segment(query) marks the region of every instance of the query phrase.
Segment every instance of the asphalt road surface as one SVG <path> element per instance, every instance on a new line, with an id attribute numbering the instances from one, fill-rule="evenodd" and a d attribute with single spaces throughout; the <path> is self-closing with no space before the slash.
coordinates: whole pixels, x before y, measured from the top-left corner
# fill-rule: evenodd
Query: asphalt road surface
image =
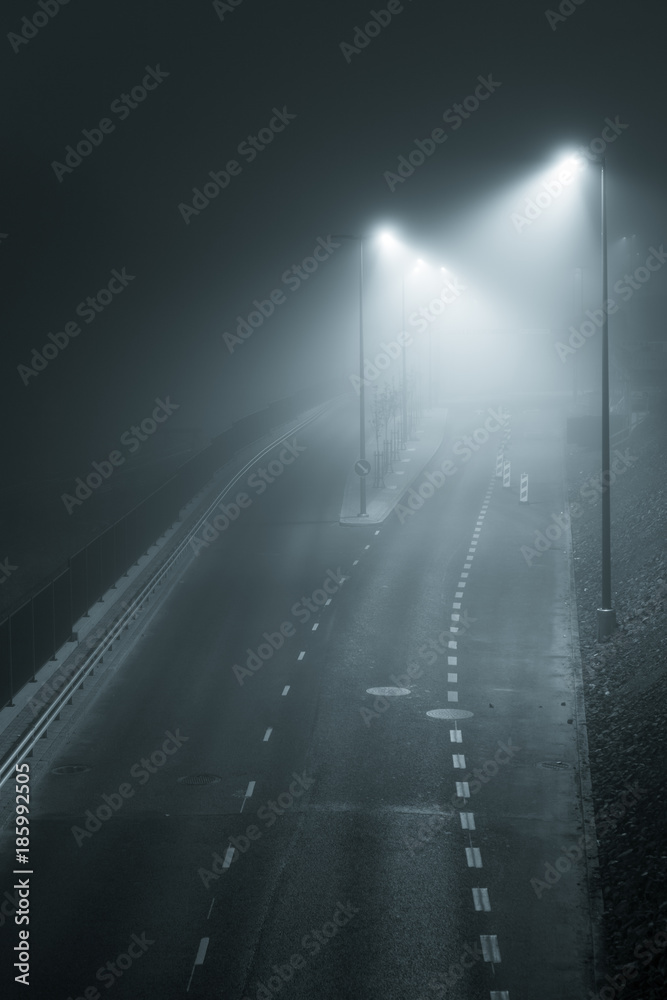
<path id="1" fill-rule="evenodd" d="M 246 492 L 251 501 L 219 536 L 205 545 L 121 643 L 100 682 L 63 715 L 31 762 L 30 986 L 21 994 L 40 998 L 230 998 L 434 1000 L 581 1000 L 593 987 L 594 909 L 588 897 L 584 823 L 590 805 L 580 751 L 585 747 L 572 628 L 571 567 L 562 478 L 563 420 L 556 404 L 493 399 L 452 405 L 448 437 L 428 469 L 446 469 L 416 496 L 380 525 L 341 527 L 338 522 L 344 483 L 355 456 L 356 412 L 342 404 L 298 435 L 292 458 L 271 481 L 260 476 Z M 0 846 L 5 900 L 14 894 L 13 785 L 2 788 L 3 828 Z M 484 422 L 500 401 L 511 416 L 511 487 L 496 477 L 496 451 L 506 431 L 483 432 Z M 14 984 L 9 953 L 19 939 L 13 917 L 2 914 L 3 982 Z M 529 504 L 519 503 L 518 472 L 529 471 Z M 538 552 L 534 539 L 548 528 L 549 548 Z"/>

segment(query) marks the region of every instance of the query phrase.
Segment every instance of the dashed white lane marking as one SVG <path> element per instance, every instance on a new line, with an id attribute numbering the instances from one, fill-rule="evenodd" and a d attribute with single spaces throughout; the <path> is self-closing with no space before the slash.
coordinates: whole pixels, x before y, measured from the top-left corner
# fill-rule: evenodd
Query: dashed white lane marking
<path id="1" fill-rule="evenodd" d="M 207 919 L 209 919 L 215 901 L 215 897 L 213 897 L 207 914 Z"/>
<path id="2" fill-rule="evenodd" d="M 460 619 L 460 615 L 457 613 L 452 613 L 451 616 L 451 620 L 455 621 L 459 621 Z"/>
<path id="3" fill-rule="evenodd" d="M 271 735 L 272 731 L 272 727 L 268 727 L 264 735 L 263 740 L 264 742 L 268 741 Z"/>
<path id="4" fill-rule="evenodd" d="M 447 693 L 449 703 L 450 702 L 458 702 L 458 692 L 456 691 L 448 691 Z"/>
<path id="5" fill-rule="evenodd" d="M 509 991 L 504 990 L 500 991 L 494 991 L 496 990 L 490 992 L 490 1000 L 510 1000 L 510 996 Z"/>
<path id="6" fill-rule="evenodd" d="M 450 624 L 450 632 L 455 633 L 457 633 L 459 630 L 460 629 L 456 626 L 451 626 Z"/>
<path id="7" fill-rule="evenodd" d="M 457 673 L 448 673 L 448 683 L 457 683 L 458 681 L 458 677 Z"/>
<path id="8" fill-rule="evenodd" d="M 461 754 L 452 754 L 453 764 L 454 768 L 466 768 L 465 761 L 465 756 Z"/>
<path id="9" fill-rule="evenodd" d="M 470 557 L 468 557 L 469 562 L 464 563 L 464 569 L 466 570 L 470 570 L 471 568 L 471 564 Z"/>
<path id="10" fill-rule="evenodd" d="M 228 869 L 233 861 L 235 853 L 235 848 L 230 845 L 227 850 L 225 856 L 223 863 L 223 869 Z"/>
<path id="11" fill-rule="evenodd" d="M 462 743 L 462 731 L 457 729 L 453 730 L 450 730 L 450 741 L 456 743 Z"/>
<path id="12" fill-rule="evenodd" d="M 413 453 L 416 449 L 414 447 L 410 447 L 406 449 L 408 450 L 406 451 L 412 451 Z"/>
<path id="13" fill-rule="evenodd" d="M 302 660 L 305 656 L 305 651 L 301 651 L 298 656 L 297 660 Z"/>
<path id="14" fill-rule="evenodd" d="M 189 991 L 196 966 L 203 964 L 209 941 L 208 937 L 200 939 L 198 950 L 188 984 L 187 991 Z"/>
<path id="15" fill-rule="evenodd" d="M 469 786 L 468 782 L 461 782 L 457 781 L 456 786 L 457 796 L 461 798 L 470 798 L 470 793 Z"/>
<path id="16" fill-rule="evenodd" d="M 466 582 L 462 580 L 458 582 L 458 587 L 463 589 L 466 585 Z M 462 593 L 461 596 L 463 596 Z"/>
<path id="17" fill-rule="evenodd" d="M 462 573 L 461 574 L 462 578 L 465 579 L 469 576 L 469 573 L 465 572 L 464 572 Z M 462 585 L 464 585 L 463 583 Z"/>
<path id="18" fill-rule="evenodd" d="M 448 665 L 451 666 L 456 666 L 457 664 L 457 656 L 448 656 Z"/>
<path id="19" fill-rule="evenodd" d="M 476 829 L 474 817 L 474 813 L 470 812 L 461 812 L 460 815 L 461 825 L 462 829 L 472 830 Z"/>
<path id="20" fill-rule="evenodd" d="M 240 811 L 242 812 L 246 803 L 247 799 L 251 797 L 254 791 L 255 785 L 255 781 L 253 780 L 248 783 L 247 789 L 242 802 Z"/>
<path id="21" fill-rule="evenodd" d="M 376 536 L 379 535 L 380 531 L 379 529 L 374 532 L 374 533 Z"/>
<path id="22" fill-rule="evenodd" d="M 475 848 L 465 847 L 468 867 L 483 868 L 482 863 L 480 848 Z"/>
<path id="23" fill-rule="evenodd" d="M 400 475 L 401 475 L 405 474 L 405 470 L 395 470 L 395 474 Z"/>
<path id="24" fill-rule="evenodd" d="M 319 623 L 314 623 L 312 627 L 312 631 L 317 630 Z"/>
<path id="25" fill-rule="evenodd" d="M 453 602 L 453 605 L 452 605 L 454 609 L 460 609 L 461 607 L 461 602 Z M 457 596 L 461 596 L 463 595 L 458 594 Z"/>
<path id="26" fill-rule="evenodd" d="M 500 950 L 498 944 L 498 940 L 496 935 L 479 935 L 485 962 L 500 963 L 501 959 Z"/>
<path id="27" fill-rule="evenodd" d="M 457 647 L 457 640 L 449 640 L 448 643 L 448 648 L 456 649 Z"/>
<path id="28" fill-rule="evenodd" d="M 356 560 L 353 562 L 353 566 L 356 566 L 358 564 L 359 560 Z"/>
<path id="29" fill-rule="evenodd" d="M 486 888 L 472 888 L 472 891 L 475 910 L 480 911 L 490 912 L 491 908 L 488 889 Z"/>
<path id="30" fill-rule="evenodd" d="M 327 606 L 332 603 L 331 602 L 332 599 L 330 598 L 329 597 L 325 603 L 325 606 Z"/>
<path id="31" fill-rule="evenodd" d="M 370 545 L 368 544 L 364 546 L 365 550 L 368 550 L 370 547 Z"/>
<path id="32" fill-rule="evenodd" d="M 461 598 L 463 597 L 463 593 L 462 591 L 458 591 L 455 593 L 455 597 L 457 598 Z"/>
<path id="33" fill-rule="evenodd" d="M 286 685 L 283 690 L 282 692 L 282 696 L 286 696 L 290 689 L 290 685 Z"/>

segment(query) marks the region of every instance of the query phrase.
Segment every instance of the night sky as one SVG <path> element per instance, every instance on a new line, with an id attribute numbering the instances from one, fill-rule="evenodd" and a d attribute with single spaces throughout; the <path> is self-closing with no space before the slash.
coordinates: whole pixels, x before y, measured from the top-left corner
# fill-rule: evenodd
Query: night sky
<path id="1" fill-rule="evenodd" d="M 108 453 L 128 426 L 150 415 L 157 397 L 178 403 L 173 426 L 199 428 L 207 440 L 244 413 L 321 380 L 339 379 L 342 388 L 357 362 L 357 246 L 344 241 L 298 284 L 282 278 L 334 233 L 371 234 L 384 225 L 418 253 L 443 262 L 479 290 L 486 304 L 484 331 L 534 328 L 555 332 L 567 323 L 573 267 L 585 268 L 586 301 L 595 304 L 599 264 L 599 173 L 589 168 L 577 192 L 571 190 L 520 235 L 509 220 L 539 188 L 539 178 L 563 155 L 596 142 L 611 119 L 617 126 L 607 147 L 611 281 L 631 257 L 614 256 L 624 234 L 634 234 L 634 258 L 641 264 L 665 232 L 664 36 L 662 3 L 564 2 L 549 13 L 542 3 L 445 4 L 422 0 L 380 6 L 342 0 L 334 4 L 240 0 L 232 4 L 204 2 L 25 3 L 8 0 L 3 6 L 4 154 L 2 158 L 3 386 L 7 478 L 75 470 Z M 401 327 L 399 280 L 384 273 L 379 251 L 368 241 L 368 344 L 396 336 Z M 663 274 L 657 274 L 635 303 L 644 339 L 661 338 Z M 222 337 L 278 288 L 275 308 L 247 340 L 230 351 Z M 36 375 L 19 370 L 72 321 L 81 329 Z M 182 207 L 233 159 L 238 165 L 209 204 L 192 215 Z M 445 137 L 409 176 L 394 181 L 399 163 L 438 128 Z M 98 313 L 76 308 L 111 282 L 115 292 Z M 465 118 L 452 109 L 486 85 L 486 98 Z M 84 129 L 98 142 L 78 162 L 66 150 L 84 140 Z M 249 142 L 274 123 L 264 149 Z M 388 22 L 356 40 L 356 28 Z"/>

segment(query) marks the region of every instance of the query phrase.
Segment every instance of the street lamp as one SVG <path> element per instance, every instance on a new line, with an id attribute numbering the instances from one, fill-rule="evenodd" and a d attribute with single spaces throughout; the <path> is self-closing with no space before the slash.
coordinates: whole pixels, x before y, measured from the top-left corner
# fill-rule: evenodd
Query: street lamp
<path id="1" fill-rule="evenodd" d="M 333 234 L 332 239 L 346 239 L 358 241 L 360 253 L 359 260 L 359 389 L 360 410 L 359 412 L 360 426 L 359 461 L 365 463 L 366 455 L 365 410 L 364 352 L 363 329 L 363 242 L 367 237 L 345 234 Z M 360 511 L 358 516 L 367 518 L 366 499 L 366 481 L 364 475 L 359 475 L 360 491 Z"/>
<path id="2" fill-rule="evenodd" d="M 611 568 L 610 451 L 609 361 L 608 315 L 607 311 L 608 295 L 607 233 L 606 202 L 606 159 L 603 155 L 597 161 L 600 165 L 601 225 L 602 313 L 601 386 L 602 403 L 601 422 L 602 505 L 601 544 L 602 567 L 601 590 L 601 607 L 597 609 L 598 641 L 602 641 L 612 633 L 616 627 L 616 616 L 612 607 Z M 581 158 L 575 155 L 566 161 L 566 165 L 581 166 Z"/>
<path id="3" fill-rule="evenodd" d="M 615 612 L 612 608 L 611 577 L 610 455 L 609 365 L 608 319 L 607 310 L 608 279 L 607 270 L 607 235 L 605 157 L 601 158 L 601 231 L 602 255 L 602 435 L 602 539 L 602 607 L 597 609 L 598 641 L 602 640 L 612 633 L 616 626 Z"/>

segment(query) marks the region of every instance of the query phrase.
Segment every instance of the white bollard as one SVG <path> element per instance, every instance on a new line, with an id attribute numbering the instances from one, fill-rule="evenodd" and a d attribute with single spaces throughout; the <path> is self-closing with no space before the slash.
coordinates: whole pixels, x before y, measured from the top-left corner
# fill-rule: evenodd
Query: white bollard
<path id="1" fill-rule="evenodd" d="M 528 502 L 528 473 L 521 473 L 520 492 L 520 502 Z"/>
<path id="2" fill-rule="evenodd" d="M 503 488 L 510 488 L 510 462 L 506 461 L 504 464 L 503 473 Z"/>

